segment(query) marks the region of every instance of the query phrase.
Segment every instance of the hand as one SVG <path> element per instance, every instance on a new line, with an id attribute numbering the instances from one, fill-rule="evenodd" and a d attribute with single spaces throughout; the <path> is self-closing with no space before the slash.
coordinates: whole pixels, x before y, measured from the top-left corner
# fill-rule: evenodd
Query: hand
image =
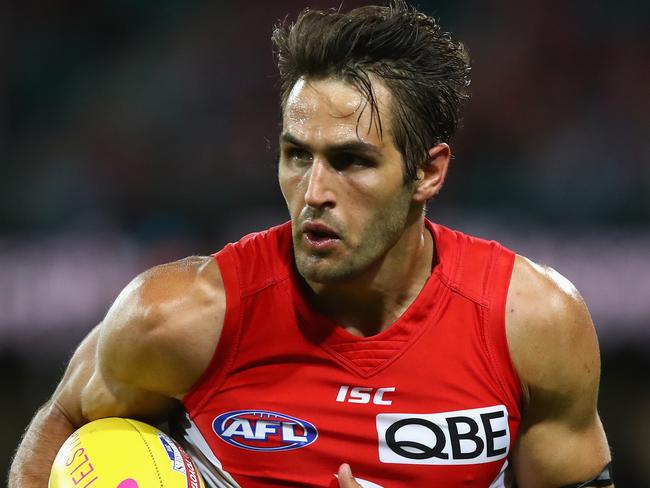
<path id="1" fill-rule="evenodd" d="M 342 464 L 338 470 L 338 484 L 339 488 L 363 488 L 355 479 L 352 474 L 350 466 L 347 464 Z"/>

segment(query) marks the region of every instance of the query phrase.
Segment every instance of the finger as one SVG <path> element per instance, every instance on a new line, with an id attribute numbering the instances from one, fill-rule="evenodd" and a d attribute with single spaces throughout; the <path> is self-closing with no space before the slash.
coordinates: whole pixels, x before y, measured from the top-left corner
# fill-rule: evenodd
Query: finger
<path id="1" fill-rule="evenodd" d="M 338 474 L 338 482 L 340 488 L 363 488 L 354 478 L 351 471 L 351 467 L 346 462 L 339 467 Z"/>

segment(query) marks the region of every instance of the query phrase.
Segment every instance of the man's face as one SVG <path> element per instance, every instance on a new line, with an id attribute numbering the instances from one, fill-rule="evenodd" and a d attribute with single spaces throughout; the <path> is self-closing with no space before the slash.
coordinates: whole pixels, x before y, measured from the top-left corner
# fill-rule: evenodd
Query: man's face
<path id="1" fill-rule="evenodd" d="M 380 264 L 383 257 L 399 239 L 406 225 L 411 203 L 413 185 L 405 184 L 402 157 L 395 145 L 391 129 L 390 94 L 383 84 L 375 81 L 373 85 L 381 119 L 383 134 L 377 133 L 377 120 L 371 120 L 370 104 L 354 86 L 335 79 L 312 81 L 301 79 L 295 84 L 284 107 L 283 130 L 280 140 L 279 183 L 291 216 L 294 252 L 298 271 L 308 280 L 319 283 L 335 283 L 354 278 Z"/>

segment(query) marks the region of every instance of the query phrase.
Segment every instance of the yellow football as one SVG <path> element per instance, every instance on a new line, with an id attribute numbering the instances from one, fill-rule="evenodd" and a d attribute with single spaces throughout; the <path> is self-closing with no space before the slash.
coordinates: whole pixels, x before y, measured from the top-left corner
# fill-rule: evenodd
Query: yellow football
<path id="1" fill-rule="evenodd" d="M 49 488 L 205 488 L 197 468 L 178 443 L 161 431 L 145 423 L 130 419 L 113 417 L 93 421 L 83 426 L 72 434 L 65 442 L 59 451 L 53 463 L 49 481 Z"/>

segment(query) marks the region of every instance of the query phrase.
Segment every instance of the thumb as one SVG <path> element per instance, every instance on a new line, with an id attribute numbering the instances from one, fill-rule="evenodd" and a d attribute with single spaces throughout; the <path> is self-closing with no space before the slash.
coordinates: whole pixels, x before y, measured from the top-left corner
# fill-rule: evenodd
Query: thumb
<path id="1" fill-rule="evenodd" d="M 340 488 L 363 488 L 354 478 L 351 471 L 351 467 L 346 462 L 339 467 L 338 474 L 338 482 Z"/>

